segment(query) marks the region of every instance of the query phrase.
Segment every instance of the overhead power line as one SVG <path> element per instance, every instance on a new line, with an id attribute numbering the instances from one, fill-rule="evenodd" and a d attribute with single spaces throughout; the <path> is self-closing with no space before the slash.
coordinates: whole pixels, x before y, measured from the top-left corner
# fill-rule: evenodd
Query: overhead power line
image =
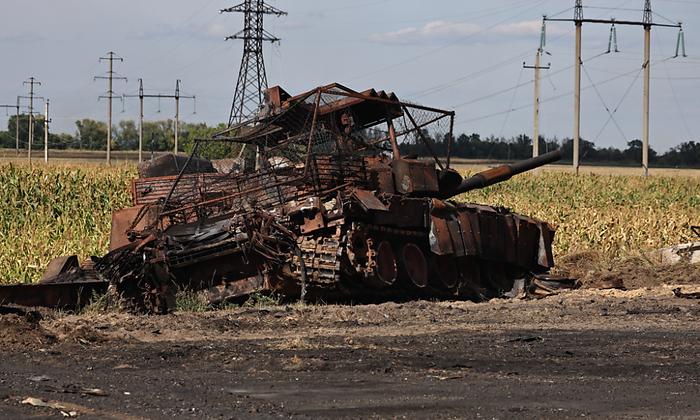
<path id="1" fill-rule="evenodd" d="M 468 123 L 487 119 L 506 114 L 506 113 L 529 108 L 533 106 L 532 102 L 527 104 L 508 109 L 471 118 L 457 122 L 455 125 L 458 126 Z M 555 101 L 563 98 L 572 96 L 574 94 L 574 90 L 569 90 L 569 91 L 556 95 L 542 99 L 539 103 L 546 103 Z M 597 83 L 598 86 L 601 86 L 635 73 L 640 69 L 636 69 L 629 72 L 620 74 Z M 585 91 L 591 89 L 593 85 L 588 85 L 581 88 L 581 91 Z M 667 58 L 662 60 L 652 62 L 655 64 L 669 60 L 672 58 Z"/>
<path id="2" fill-rule="evenodd" d="M 143 86 L 143 79 L 139 79 L 139 90 L 137 95 L 123 95 L 124 98 L 139 98 L 140 104 L 139 135 L 139 145 L 138 150 L 139 162 L 143 161 L 142 160 L 144 125 L 144 98 L 157 98 L 160 106 L 160 99 L 175 99 L 175 116 L 174 139 L 174 154 L 179 153 L 179 135 L 180 113 L 180 99 L 191 99 L 194 101 L 195 113 L 196 113 L 196 95 L 182 95 L 180 90 L 181 84 L 181 80 L 176 80 L 174 95 L 168 94 L 145 94 Z"/>
<path id="3" fill-rule="evenodd" d="M 458 43 L 463 42 L 469 39 L 482 34 L 496 27 L 521 16 L 524 15 L 546 3 L 549 0 L 541 0 L 527 8 L 509 17 L 479 30 L 475 32 L 462 37 L 458 37 L 444 45 L 400 61 L 395 63 L 349 79 L 352 81 L 366 78 L 366 77 L 392 69 L 444 50 Z"/>

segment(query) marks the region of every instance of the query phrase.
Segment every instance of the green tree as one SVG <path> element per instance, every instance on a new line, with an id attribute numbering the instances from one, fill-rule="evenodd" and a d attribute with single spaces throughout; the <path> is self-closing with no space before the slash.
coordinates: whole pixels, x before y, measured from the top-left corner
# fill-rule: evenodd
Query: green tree
<path id="1" fill-rule="evenodd" d="M 107 125 L 106 123 L 84 118 L 83 120 L 76 121 L 77 132 L 76 133 L 76 137 L 78 141 L 78 147 L 82 149 L 99 150 L 106 149 Z"/>
<path id="2" fill-rule="evenodd" d="M 11 115 L 8 120 L 8 130 L 5 135 L 0 136 L 0 147 L 15 148 L 16 144 L 16 129 L 18 119 L 16 115 Z M 44 121 L 43 117 L 35 117 L 33 120 L 34 132 L 32 146 L 33 150 L 43 148 L 44 136 Z M 19 114 L 19 142 L 20 148 L 26 148 L 27 144 L 29 124 L 29 118 L 28 114 Z"/>
<path id="3" fill-rule="evenodd" d="M 623 158 L 625 161 L 638 163 L 642 161 L 643 142 L 639 139 L 635 139 L 627 143 L 628 148 L 622 152 Z M 651 147 L 649 150 L 649 158 L 650 162 L 655 161 L 657 157 L 657 153 Z"/>
<path id="4" fill-rule="evenodd" d="M 138 142 L 139 132 L 136 123 L 132 120 L 121 120 L 115 130 L 115 135 L 114 146 L 116 150 L 138 150 Z"/>
<path id="5" fill-rule="evenodd" d="M 227 125 L 222 123 L 216 126 L 210 127 L 203 123 L 198 123 L 194 124 L 190 123 L 181 125 L 181 148 L 187 154 L 191 153 L 197 139 L 204 139 L 211 138 L 213 135 L 226 129 Z M 203 157 L 210 159 L 217 159 L 234 157 L 238 156 L 241 146 L 240 144 L 219 142 L 206 142 L 200 148 L 198 154 Z"/>

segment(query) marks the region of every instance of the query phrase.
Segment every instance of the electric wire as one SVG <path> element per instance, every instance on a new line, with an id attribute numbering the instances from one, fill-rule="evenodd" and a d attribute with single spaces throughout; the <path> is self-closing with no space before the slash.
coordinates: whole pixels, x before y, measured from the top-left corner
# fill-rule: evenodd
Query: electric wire
<path id="1" fill-rule="evenodd" d="M 444 45 L 416 55 L 398 62 L 349 79 L 351 81 L 360 80 L 378 73 L 395 68 L 433 54 L 446 49 L 458 43 L 474 37 L 490 30 L 498 26 L 521 16 L 551 0 L 540 0 L 535 4 L 505 19 L 503 19 L 491 25 L 481 29 L 473 33 L 460 37 L 456 38 L 452 41 Z"/>
<path id="2" fill-rule="evenodd" d="M 665 20 L 671 24 L 678 24 L 678 21 L 674 21 L 654 11 L 652 11 L 652 14 L 657 16 Z"/>
<path id="3" fill-rule="evenodd" d="M 631 91 L 631 89 L 634 85 L 641 74 L 644 67 L 641 67 L 637 73 L 633 81 L 629 85 L 618 103 L 615 108 L 612 112 L 614 115 L 618 110 Z M 609 123 L 611 119 L 610 115 L 598 132 L 595 138 L 594 142 L 598 140 L 602 133 Z"/>
<path id="4" fill-rule="evenodd" d="M 669 85 L 678 113 L 684 126 L 688 138 L 693 138 L 693 135 L 690 129 L 686 118 L 682 108 L 675 89 L 671 80 L 667 66 L 667 63 L 664 63 L 664 69 L 667 75 L 667 81 Z"/>
<path id="5" fill-rule="evenodd" d="M 496 112 L 460 121 L 455 123 L 455 126 L 460 126 L 467 123 L 483 120 L 499 116 L 511 111 L 512 110 L 504 110 L 502 111 Z M 569 91 L 553 96 L 541 100 L 540 103 L 547 103 L 573 95 L 573 90 L 569 90 Z M 612 77 L 597 83 L 601 86 L 632 74 L 638 71 L 636 68 L 635 70 Z M 531 108 L 534 104 L 531 103 L 513 108 L 512 111 L 517 111 L 523 109 Z M 581 88 L 581 91 L 585 91 L 591 88 L 593 86 L 588 85 Z M 658 62 L 662 62 L 671 59 L 667 58 Z"/>
<path id="6" fill-rule="evenodd" d="M 467 80 L 473 80 L 485 75 L 490 74 L 491 70 L 498 68 L 500 65 L 505 64 L 516 59 L 520 60 L 532 51 L 530 48 L 522 52 L 498 63 L 476 71 L 464 76 L 462 76 L 447 83 L 445 83 L 419 91 L 411 95 L 408 95 L 409 98 L 415 99 L 419 98 L 443 91 L 460 83 Z M 573 9 L 572 6 L 552 15 L 547 15 L 550 19 L 565 12 Z M 549 42 L 555 42 L 567 35 L 563 33 L 550 39 Z M 619 6 L 623 6 L 632 0 L 626 0 L 619 4 Z M 550 83 L 553 84 L 551 80 L 551 74 L 548 74 Z M 565 69 L 573 68 L 570 66 Z M 500 93 L 504 93 L 510 90 L 508 90 Z"/>
<path id="7" fill-rule="evenodd" d="M 506 113 L 506 114 L 500 130 L 499 133 L 498 137 L 500 138 L 507 123 L 510 115 L 511 114 L 510 112 Z M 511 110 L 515 101 L 518 90 L 517 87 L 513 92 L 508 108 Z M 521 80 L 524 69 L 524 67 L 521 67 L 521 68 L 516 85 L 519 85 Z"/>
<path id="8" fill-rule="evenodd" d="M 520 87 L 534 83 L 534 79 L 517 84 L 514 86 L 497 91 L 478 98 L 472 99 L 468 101 L 460 103 L 450 106 L 451 109 L 456 109 L 492 98 L 516 89 Z M 569 65 L 550 73 L 550 76 L 558 74 L 566 71 L 574 67 L 574 65 Z M 596 59 L 608 53 L 604 52 L 596 55 L 588 59 L 587 61 L 591 61 Z"/>
<path id="9" fill-rule="evenodd" d="M 668 63 L 664 61 L 663 66 L 672 96 L 673 97 L 677 112 L 680 118 L 689 139 L 693 138 L 693 135 L 691 131 L 687 120 L 683 111 L 683 107 L 681 105 L 675 88 L 672 81 L 668 67 Z M 657 38 L 656 43 L 658 49 L 664 50 Z"/>
<path id="10" fill-rule="evenodd" d="M 609 120 L 612 120 L 613 124 L 614 124 L 625 141 L 628 142 L 628 139 L 624 132 L 614 117 L 614 113 L 610 110 L 600 92 L 597 86 L 590 76 L 586 67 L 582 62 L 581 67 L 584 71 L 584 73 L 594 90 L 598 98 L 609 116 Z"/>

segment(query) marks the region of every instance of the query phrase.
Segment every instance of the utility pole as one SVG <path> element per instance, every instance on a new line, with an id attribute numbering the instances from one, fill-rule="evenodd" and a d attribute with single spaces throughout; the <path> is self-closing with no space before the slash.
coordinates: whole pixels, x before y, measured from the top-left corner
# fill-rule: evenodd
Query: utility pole
<path id="1" fill-rule="evenodd" d="M 581 69 L 582 61 L 581 57 L 582 49 L 582 31 L 583 11 L 582 0 L 576 0 L 574 15 L 575 29 L 575 89 L 574 107 L 575 119 L 574 123 L 573 165 L 576 176 L 579 174 L 580 160 L 580 130 L 581 108 Z"/>
<path id="2" fill-rule="evenodd" d="M 108 117 L 106 151 L 106 161 L 109 166 L 111 163 L 111 152 L 112 130 L 112 101 L 114 96 L 113 85 L 113 80 L 122 80 L 127 81 L 127 78 L 115 75 L 113 68 L 114 61 L 118 61 L 123 62 L 123 58 L 117 56 L 114 52 L 110 51 L 106 57 L 100 57 L 99 62 L 108 61 L 108 69 L 107 76 L 95 76 L 93 80 L 100 79 L 108 80 L 108 89 L 106 95 L 99 96 L 99 99 L 108 99 Z"/>
<path id="3" fill-rule="evenodd" d="M 28 159 L 31 163 L 31 156 L 33 139 L 34 135 L 33 118 L 33 111 L 34 89 L 34 85 L 41 85 L 41 82 L 37 81 L 34 77 L 30 77 L 27 81 L 23 82 L 23 84 L 28 85 L 30 90 L 29 97 L 29 128 L 28 139 Z"/>
<path id="4" fill-rule="evenodd" d="M 649 133 L 650 93 L 650 72 L 651 68 L 650 57 L 651 30 L 652 20 L 652 13 L 650 0 L 645 0 L 645 4 L 643 16 L 644 30 L 644 60 L 643 64 L 644 72 L 643 101 L 643 135 L 642 164 L 644 176 L 648 176 L 649 152 Z"/>
<path id="5" fill-rule="evenodd" d="M 175 99 L 176 110 L 175 115 L 175 122 L 174 143 L 174 154 L 178 154 L 179 131 L 180 109 L 180 87 L 181 79 L 176 79 Z M 194 98 L 194 96 L 191 97 Z"/>
<path id="6" fill-rule="evenodd" d="M 170 99 L 174 99 L 176 108 L 175 116 L 174 139 L 174 153 L 177 154 L 179 147 L 179 136 L 180 114 L 180 99 L 193 99 L 196 112 L 196 95 L 182 95 L 180 91 L 181 83 L 180 79 L 176 80 L 175 95 L 161 94 L 144 94 L 143 83 L 143 79 L 139 79 L 139 91 L 138 95 L 123 95 L 124 98 L 134 97 L 138 97 L 140 102 L 139 142 L 139 162 L 142 162 L 143 138 L 144 101 L 144 98 Z"/>
<path id="7" fill-rule="evenodd" d="M 534 66 L 529 66 L 523 63 L 523 68 L 530 69 L 534 69 L 534 116 L 533 141 L 532 152 L 534 157 L 539 156 L 539 134 L 540 112 L 540 71 L 543 69 L 547 70 L 550 69 L 550 63 L 546 66 L 541 66 L 541 57 L 544 50 L 546 39 L 545 33 L 546 29 L 544 20 L 546 17 L 544 15 L 541 33 L 540 45 L 536 53 Z"/>
<path id="8" fill-rule="evenodd" d="M 229 12 L 239 12 L 244 13 L 244 29 L 231 36 L 226 37 L 226 40 L 239 39 L 244 41 L 244 49 L 229 120 L 229 126 L 245 121 L 256 114 L 264 99 L 263 95 L 267 87 L 267 81 L 263 53 L 263 42 L 277 42 L 281 40 L 264 29 L 263 19 L 264 15 L 271 15 L 280 16 L 288 14 L 267 4 L 262 0 L 246 0 L 242 3 L 220 11 L 220 13 Z"/>
<path id="9" fill-rule="evenodd" d="M 143 138 L 143 130 L 144 108 L 144 98 L 143 83 L 143 79 L 139 79 L 139 88 L 140 110 L 139 133 L 139 145 L 138 158 L 139 162 L 142 162 Z"/>
<path id="10" fill-rule="evenodd" d="M 577 175 L 579 170 L 580 134 L 580 94 L 581 88 L 580 84 L 581 74 L 581 28 L 583 23 L 589 23 L 619 25 L 644 26 L 644 59 L 643 63 L 644 77 L 643 122 L 643 144 L 642 159 L 643 175 L 648 176 L 649 128 L 649 107 L 650 73 L 651 68 L 650 53 L 651 27 L 663 27 L 680 28 L 677 50 L 682 38 L 682 24 L 669 24 L 653 23 L 652 18 L 651 0 L 645 0 L 643 16 L 642 21 L 628 21 L 612 19 L 587 19 L 583 17 L 583 9 L 582 0 L 576 0 L 573 19 L 554 19 L 545 17 L 545 21 L 575 22 L 576 29 L 575 74 L 574 138 L 573 165 Z"/>
<path id="11" fill-rule="evenodd" d="M 19 155 L 19 129 L 20 107 L 20 96 L 17 96 L 16 105 L 16 119 L 15 123 L 16 133 L 16 154 Z"/>
<path id="12" fill-rule="evenodd" d="M 44 159 L 45 163 L 48 163 L 48 151 L 49 145 L 48 147 L 49 137 L 49 99 L 47 98 L 45 102 L 44 126 Z"/>
<path id="13" fill-rule="evenodd" d="M 18 156 L 19 152 L 19 129 L 20 107 L 20 96 L 17 96 L 16 105 L 0 105 L 0 108 L 11 109 L 15 109 L 16 113 L 16 118 L 15 125 L 16 131 L 16 153 Z"/>

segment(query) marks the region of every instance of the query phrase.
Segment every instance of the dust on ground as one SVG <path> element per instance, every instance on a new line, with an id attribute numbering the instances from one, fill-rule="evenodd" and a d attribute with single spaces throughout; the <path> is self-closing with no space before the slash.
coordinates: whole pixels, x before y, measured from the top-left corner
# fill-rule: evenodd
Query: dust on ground
<path id="1" fill-rule="evenodd" d="M 700 290 L 696 277 L 683 277 L 665 285 L 660 281 L 688 269 L 677 266 L 642 282 L 651 286 L 625 290 L 580 289 L 538 300 L 493 300 L 487 303 L 422 301 L 368 305 L 290 305 L 232 309 L 197 313 L 181 312 L 163 316 L 138 316 L 119 313 L 63 314 L 47 311 L 0 315 L 0 415 L 9 418 L 40 418 L 76 415 L 85 418 L 268 418 L 273 417 L 332 418 L 465 418 L 544 418 L 599 417 L 622 418 L 695 417 L 700 410 L 700 300 L 676 298 L 671 290 L 682 282 L 685 292 Z M 34 406 L 23 402 L 42 402 L 49 406 Z M 628 268 L 616 267 L 619 273 L 630 273 Z"/>

